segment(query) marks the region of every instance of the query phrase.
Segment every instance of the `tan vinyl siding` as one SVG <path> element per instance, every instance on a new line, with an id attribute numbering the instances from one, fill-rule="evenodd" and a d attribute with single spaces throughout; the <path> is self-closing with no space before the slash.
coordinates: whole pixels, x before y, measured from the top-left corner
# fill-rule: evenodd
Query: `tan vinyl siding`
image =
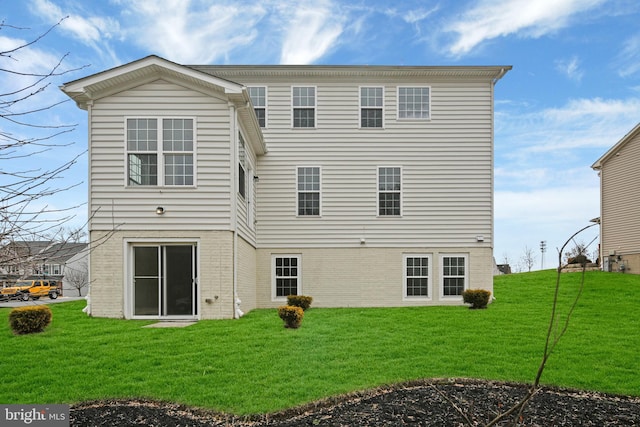
<path id="1" fill-rule="evenodd" d="M 385 107 L 385 129 L 360 129 L 359 81 L 338 83 L 312 81 L 304 82 L 273 83 L 268 85 L 269 124 L 264 131 L 270 153 L 258 159 L 260 174 L 258 206 L 258 245 L 262 247 L 358 246 L 363 236 L 371 246 L 414 245 L 455 246 L 477 244 L 475 236 L 482 235 L 485 239 L 482 245 L 490 246 L 492 231 L 492 88 L 490 82 L 468 83 L 408 80 L 398 83 L 384 85 Z M 295 166 L 307 164 L 320 166 L 322 170 L 322 218 L 296 218 Z M 403 214 L 401 218 L 377 218 L 377 170 L 378 166 L 397 166 L 402 168 L 402 184 Z M 431 120 L 397 120 L 397 86 L 413 86 L 431 87 Z M 291 85 L 314 85 L 317 89 L 317 129 L 291 129 Z"/>
<path id="2" fill-rule="evenodd" d="M 226 101 L 164 81 L 159 80 L 95 101 L 92 110 L 90 180 L 91 207 L 95 213 L 91 221 L 91 229 L 96 230 L 109 230 L 116 224 L 121 229 L 159 229 L 166 228 L 187 230 L 202 229 L 229 229 L 230 225 L 230 112 Z M 125 121 L 126 117 L 193 118 L 196 138 L 194 156 L 197 187 L 157 187 L 133 188 L 125 186 L 126 168 L 125 143 Z M 166 212 L 162 217 L 155 214 L 156 206 L 163 206 Z"/>
<path id="3" fill-rule="evenodd" d="M 603 256 L 608 256 L 611 251 L 616 251 L 616 255 L 636 254 L 640 253 L 640 203 L 640 193 L 637 186 L 640 181 L 640 132 L 635 137 L 627 142 L 602 164 L 601 177 L 602 206 L 601 239 Z"/>

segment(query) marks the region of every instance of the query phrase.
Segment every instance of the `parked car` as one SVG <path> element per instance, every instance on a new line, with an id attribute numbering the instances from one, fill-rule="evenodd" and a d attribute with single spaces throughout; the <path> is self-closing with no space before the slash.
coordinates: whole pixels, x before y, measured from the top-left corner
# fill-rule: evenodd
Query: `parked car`
<path id="1" fill-rule="evenodd" d="M 30 299 L 36 300 L 42 297 L 47 296 L 52 299 L 56 299 L 60 293 L 58 286 L 56 281 L 42 280 L 29 280 L 25 281 L 19 281 L 13 286 L 4 288 L 0 290 L 0 300 L 5 300 L 16 299 L 24 301 L 28 301 Z"/>

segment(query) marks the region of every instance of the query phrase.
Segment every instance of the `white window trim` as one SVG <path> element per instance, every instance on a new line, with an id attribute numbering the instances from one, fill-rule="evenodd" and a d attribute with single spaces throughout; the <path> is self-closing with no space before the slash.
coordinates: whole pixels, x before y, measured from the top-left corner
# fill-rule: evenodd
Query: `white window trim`
<path id="1" fill-rule="evenodd" d="M 404 85 L 396 87 L 396 119 L 399 121 L 430 121 L 432 117 L 432 91 L 431 86 L 425 85 Z M 400 115 L 400 92 L 399 94 L 401 88 L 425 88 L 429 89 L 429 96 L 428 117 L 424 118 L 401 118 Z"/>
<path id="2" fill-rule="evenodd" d="M 432 254 L 426 253 L 408 253 L 403 255 L 403 301 L 431 301 L 433 293 L 433 260 Z M 429 273 L 427 277 L 428 283 L 428 296 L 407 296 L 407 258 L 428 258 L 428 271 Z"/>
<path id="3" fill-rule="evenodd" d="M 158 316 L 134 316 L 134 309 L 133 305 L 135 299 L 133 281 L 134 254 L 133 247 L 137 246 L 152 245 L 192 245 L 197 247 L 195 263 L 198 274 L 195 281 L 196 291 L 196 304 L 197 316 L 178 316 L 181 318 L 192 318 L 197 321 L 201 319 L 202 308 L 200 298 L 202 292 L 200 284 L 201 260 L 201 242 L 199 238 L 193 239 L 171 238 L 124 238 L 123 243 L 124 264 L 123 273 L 124 299 L 124 313 L 125 319 L 158 319 Z M 164 316 L 163 319 L 169 319 L 173 316 Z"/>
<path id="4" fill-rule="evenodd" d="M 263 129 L 267 129 L 268 127 L 269 119 L 268 94 L 269 88 L 266 86 L 258 84 L 251 84 L 246 86 L 248 87 L 246 88 L 264 88 L 265 92 L 265 105 L 263 106 L 255 106 L 254 104 L 254 107 L 260 108 L 264 108 L 265 112 L 265 126 L 261 128 Z"/>
<path id="5" fill-rule="evenodd" d="M 385 112 L 386 108 L 385 95 L 385 87 L 381 85 L 362 85 L 358 87 L 359 110 L 358 121 L 358 127 L 364 130 L 368 130 L 385 129 Z M 361 88 L 377 88 L 382 89 L 382 106 L 380 107 L 382 111 L 382 127 L 363 127 L 362 123 L 361 115 L 363 107 L 362 102 Z"/>
<path id="6" fill-rule="evenodd" d="M 464 287 L 463 291 L 469 289 L 469 273 L 470 269 L 469 262 L 469 254 L 465 253 L 444 253 L 439 255 L 439 285 L 440 299 L 444 301 L 462 301 L 463 299 L 462 295 L 458 296 L 445 296 L 444 293 L 444 264 L 443 262 L 444 258 L 455 257 L 461 257 L 465 259 Z"/>
<path id="7" fill-rule="evenodd" d="M 271 285 L 272 291 L 271 296 L 272 298 L 272 302 L 281 302 L 287 300 L 286 296 L 282 297 L 277 297 L 276 288 L 276 258 L 295 258 L 298 260 L 297 271 L 298 269 L 297 280 L 297 295 L 303 295 L 302 290 L 302 254 L 282 254 L 271 254 Z"/>
<path id="8" fill-rule="evenodd" d="M 194 116 L 185 116 L 169 115 L 167 116 L 125 116 L 123 124 L 124 128 L 124 187 L 128 189 L 143 190 L 154 188 L 189 189 L 197 187 L 197 118 Z M 193 151 L 184 153 L 191 153 L 193 157 L 193 185 L 165 185 L 164 165 L 164 150 L 162 149 L 163 119 L 188 119 L 192 120 L 193 126 Z M 157 122 L 157 130 L 158 138 L 156 151 L 128 151 L 127 121 L 130 119 L 155 119 Z M 157 154 L 157 185 L 143 185 L 137 186 L 129 185 L 129 162 L 128 155 L 131 153 L 148 154 Z"/>
<path id="9" fill-rule="evenodd" d="M 403 209 L 404 175 L 402 166 L 394 165 L 378 165 L 376 168 L 376 216 L 379 218 L 401 218 L 403 215 Z M 379 188 L 380 178 L 380 168 L 400 168 L 400 215 L 380 215 L 380 198 L 379 196 L 380 192 Z"/>
<path id="10" fill-rule="evenodd" d="M 301 218 L 318 218 L 322 217 L 322 182 L 323 178 L 322 171 L 322 167 L 318 165 L 297 165 L 295 169 L 296 193 L 296 200 L 295 211 L 296 217 Z M 300 190 L 298 189 L 299 181 L 299 172 L 298 174 L 300 168 L 319 168 L 319 215 L 300 215 L 298 211 L 299 201 L 299 196 Z"/>
<path id="11" fill-rule="evenodd" d="M 291 124 L 291 129 L 300 130 L 309 130 L 316 129 L 318 126 L 317 118 L 318 102 L 318 91 L 317 86 L 313 85 L 292 85 L 290 94 L 291 110 L 290 122 Z M 303 107 L 302 106 L 298 107 L 294 106 L 294 88 L 314 88 L 314 103 L 313 107 L 314 111 L 314 127 L 294 127 L 294 108 L 310 108 L 309 106 Z"/>

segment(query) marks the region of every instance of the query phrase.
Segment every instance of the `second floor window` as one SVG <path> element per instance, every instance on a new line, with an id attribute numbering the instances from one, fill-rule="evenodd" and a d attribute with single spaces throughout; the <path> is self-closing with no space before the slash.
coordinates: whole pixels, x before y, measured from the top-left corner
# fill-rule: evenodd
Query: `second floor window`
<path id="1" fill-rule="evenodd" d="M 315 87 L 292 87 L 293 123 L 293 128 L 311 128 L 315 127 L 315 121 L 316 99 Z"/>
<path id="2" fill-rule="evenodd" d="M 320 167 L 299 167 L 297 176 L 298 198 L 298 207 L 297 212 L 299 216 L 320 216 Z"/>
<path id="3" fill-rule="evenodd" d="M 430 87 L 398 87 L 398 119 L 430 119 Z"/>
<path id="4" fill-rule="evenodd" d="M 127 119 L 127 153 L 128 171 L 127 182 L 129 186 L 189 186 L 194 184 L 194 165 L 193 161 L 194 143 L 193 119 L 169 119 L 137 118 L 135 119 Z"/>
<path id="5" fill-rule="evenodd" d="M 254 110 L 260 126 L 262 128 L 266 128 L 266 112 L 267 104 L 266 91 L 266 87 L 249 87 L 248 89 L 250 98 L 254 107 Z"/>
<path id="6" fill-rule="evenodd" d="M 239 137 L 238 152 L 238 191 L 240 195 L 244 198 L 246 197 L 246 158 L 245 143 L 243 137 L 239 132 L 238 137 Z"/>
<path id="7" fill-rule="evenodd" d="M 360 94 L 361 118 L 361 127 L 366 128 L 383 128 L 383 88 L 379 87 L 360 87 Z"/>
<path id="8" fill-rule="evenodd" d="M 378 216 L 401 216 L 401 167 L 380 167 L 378 170 Z"/>

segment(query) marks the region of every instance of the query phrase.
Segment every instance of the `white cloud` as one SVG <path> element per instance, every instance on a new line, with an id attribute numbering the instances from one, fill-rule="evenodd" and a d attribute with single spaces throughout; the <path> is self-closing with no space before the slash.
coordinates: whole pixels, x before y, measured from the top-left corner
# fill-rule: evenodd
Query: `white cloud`
<path id="1" fill-rule="evenodd" d="M 617 62 L 619 64 L 619 68 L 618 72 L 620 76 L 627 77 L 640 72 L 640 33 L 627 39 L 624 43 L 622 49 L 618 55 Z"/>
<path id="2" fill-rule="evenodd" d="M 230 2 L 218 2 L 210 5 L 206 2 L 194 2 L 179 0 L 169 0 L 161 2 L 154 0 L 143 0 L 141 1 L 122 1 L 123 15 L 127 23 L 126 34 L 128 39 L 147 50 L 179 63 L 198 63 L 207 64 L 224 58 L 233 50 L 250 45 L 259 36 L 255 26 L 264 16 L 266 12 L 261 3 Z"/>
<path id="3" fill-rule="evenodd" d="M 118 33 L 120 29 L 118 21 L 110 17 L 93 16 L 86 18 L 81 16 L 80 13 L 67 11 L 52 2 L 48 0 L 35 0 L 33 3 L 33 9 L 35 13 L 45 19 L 53 25 L 61 20 L 60 27 L 63 31 L 69 33 L 73 38 L 90 47 L 95 51 L 102 55 L 105 53 L 114 60 L 116 56 L 108 44 L 108 40 Z"/>
<path id="4" fill-rule="evenodd" d="M 411 10 L 407 12 L 403 15 L 403 18 L 407 23 L 414 24 L 423 20 L 427 18 L 437 11 L 440 8 L 437 6 L 428 10 L 423 8 Z"/>
<path id="5" fill-rule="evenodd" d="M 571 235 L 583 227 L 590 225 L 590 220 L 599 216 L 599 186 L 568 186 L 558 183 L 556 187 L 527 191 L 495 191 L 496 214 L 495 237 L 496 243 L 494 253 L 500 263 L 502 255 L 508 254 L 511 261 L 517 261 L 524 251 L 525 246 L 535 250 L 538 262 L 534 269 L 540 268 L 539 242 L 543 240 L 547 242 L 547 253 L 545 257 L 545 269 L 557 266 L 558 250 Z M 588 244 L 599 235 L 599 226 L 594 226 L 577 237 L 576 242 Z M 590 249 L 596 248 L 598 242 L 596 238 Z"/>
<path id="6" fill-rule="evenodd" d="M 335 44 L 338 38 L 343 31 L 344 16 L 336 10 L 330 2 L 316 2 L 312 5 L 302 2 L 296 8 L 285 32 L 285 37 L 283 42 L 280 63 L 285 64 L 311 64 L 327 53 Z"/>
<path id="7" fill-rule="evenodd" d="M 606 99 L 596 98 L 571 100 L 561 107 L 549 108 L 540 111 L 519 113 L 501 111 L 497 116 L 496 140 L 502 140 L 514 150 L 526 156 L 536 153 L 550 153 L 554 152 L 565 153 L 571 149 L 598 148 L 607 148 L 613 145 L 637 123 L 640 116 L 640 98 L 634 97 L 626 99 Z"/>
<path id="8" fill-rule="evenodd" d="M 561 73 L 565 75 L 570 79 L 580 83 L 584 74 L 583 70 L 580 67 L 580 60 L 576 57 L 578 56 L 574 56 L 569 59 L 565 59 L 556 61 L 556 69 Z"/>
<path id="9" fill-rule="evenodd" d="M 536 38 L 555 31 L 566 26 L 573 16 L 590 10 L 604 3 L 607 0 L 508 0 L 497 2 L 490 0 L 480 0 L 477 4 L 463 15 L 461 19 L 450 24 L 447 30 L 457 34 L 457 39 L 449 48 L 449 52 L 454 55 L 461 55 L 469 52 L 484 41 L 513 34 Z"/>

